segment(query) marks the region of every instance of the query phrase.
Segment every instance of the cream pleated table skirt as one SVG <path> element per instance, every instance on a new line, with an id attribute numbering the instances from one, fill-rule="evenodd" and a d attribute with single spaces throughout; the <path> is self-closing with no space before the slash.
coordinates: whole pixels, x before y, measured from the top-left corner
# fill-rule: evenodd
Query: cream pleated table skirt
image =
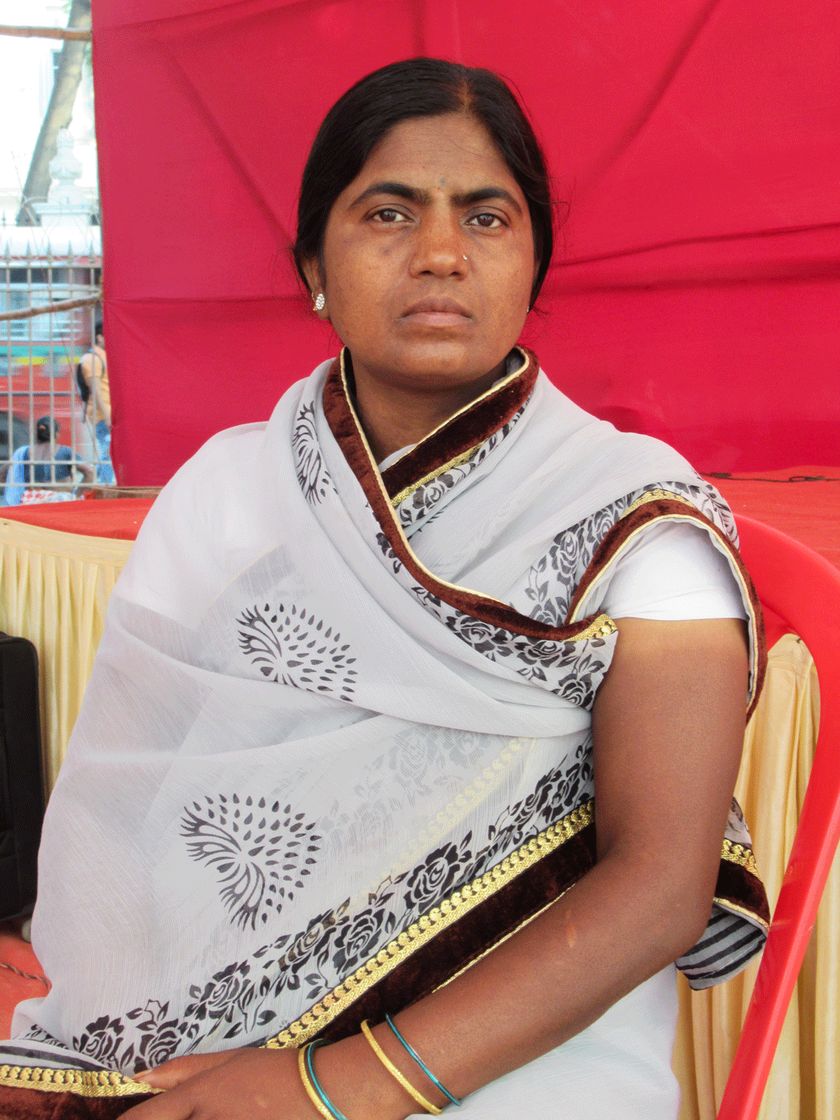
<path id="1" fill-rule="evenodd" d="M 9 519 L 0 519 L 0 630 L 33 641 L 39 654 L 40 670 L 41 731 L 44 754 L 44 773 L 47 792 L 53 787 L 80 706 L 103 628 L 108 598 L 130 552 L 132 541 L 86 536 L 52 530 Z"/>

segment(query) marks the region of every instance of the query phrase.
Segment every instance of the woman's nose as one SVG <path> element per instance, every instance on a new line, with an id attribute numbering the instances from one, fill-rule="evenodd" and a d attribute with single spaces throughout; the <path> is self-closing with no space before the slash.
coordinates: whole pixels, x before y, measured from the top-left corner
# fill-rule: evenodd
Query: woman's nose
<path id="1" fill-rule="evenodd" d="M 464 247 L 464 233 L 460 223 L 455 216 L 439 214 L 426 214 L 419 224 L 414 243 L 411 265 L 411 271 L 413 275 L 429 274 L 439 276 L 464 275 L 468 267 L 468 262 Z"/>

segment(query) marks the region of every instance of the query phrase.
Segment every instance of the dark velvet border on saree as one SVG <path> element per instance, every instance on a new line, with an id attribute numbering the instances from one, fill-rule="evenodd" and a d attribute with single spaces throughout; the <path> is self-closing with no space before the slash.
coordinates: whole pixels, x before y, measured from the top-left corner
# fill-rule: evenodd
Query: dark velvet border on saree
<path id="1" fill-rule="evenodd" d="M 476 619 L 528 638 L 556 641 L 572 640 L 585 632 L 595 620 L 596 615 L 562 627 L 555 627 L 523 615 L 507 604 L 478 592 L 442 582 L 420 564 L 409 547 L 399 527 L 383 479 L 371 454 L 351 400 L 345 372 L 343 351 L 329 371 L 323 390 L 323 403 L 326 419 L 348 463 L 359 482 L 381 528 L 396 556 L 413 578 L 443 602 Z M 539 370 L 535 356 L 524 350 L 529 360 L 510 384 L 484 396 L 415 448 L 414 470 L 421 478 L 436 465 L 442 465 L 454 458 L 452 448 L 478 447 L 521 407 L 529 397 Z M 504 407 L 497 406 L 497 397 L 503 399 Z M 431 446 L 427 453 L 425 447 L 427 440 Z"/>
<path id="2" fill-rule="evenodd" d="M 394 1013 L 426 996 L 489 951 L 511 933 L 555 901 L 595 864 L 595 825 L 589 824 L 451 925 L 444 929 L 371 987 L 316 1035 L 334 1041 L 359 1031 L 362 1020 L 383 1021 L 386 1013 Z"/>
<path id="3" fill-rule="evenodd" d="M 656 521 L 675 518 L 692 521 L 712 535 L 723 545 L 740 576 L 747 594 L 750 613 L 755 625 L 754 646 L 754 670 L 752 692 L 746 715 L 750 717 L 758 701 L 766 674 L 767 656 L 764 617 L 757 591 L 736 546 L 711 520 L 689 502 L 674 494 L 673 498 L 641 499 L 642 504 L 626 513 L 605 536 L 598 547 L 573 596 L 569 613 L 571 617 L 576 607 L 585 597 L 595 578 L 616 556 L 633 534 Z"/>
<path id="4" fill-rule="evenodd" d="M 517 351 L 524 356 L 524 361 L 511 380 L 497 389 L 490 391 L 422 440 L 415 447 L 382 473 L 382 479 L 390 499 L 431 474 L 447 463 L 478 446 L 512 419 L 515 414 L 523 407 L 533 390 L 539 370 L 538 360 L 533 353 L 520 347 Z"/>
<path id="5" fill-rule="evenodd" d="M 131 1108 L 150 1098 L 152 1094 L 144 1093 L 131 1096 L 113 1097 L 88 1097 L 69 1092 L 44 1091 L 31 1088 L 13 1088 L 0 1085 L 0 1120 L 108 1120 L 120 1116 Z"/>
<path id="6" fill-rule="evenodd" d="M 554 902 L 594 865 L 596 848 L 595 823 L 586 826 L 432 938 L 365 991 L 347 1007 L 318 1030 L 308 1032 L 306 1038 L 317 1037 L 334 1041 L 358 1032 L 363 1019 L 381 1023 L 387 1013 L 395 1013 L 433 991 L 489 951 L 511 933 Z M 95 1097 L 32 1088 L 0 1086 L 0 1119 L 5 1120 L 110 1120 L 150 1097 L 148 1093 L 116 1097 Z M 714 900 L 732 903 L 769 923 L 769 912 L 762 884 L 747 868 L 724 859 L 720 864 Z"/>
<path id="7" fill-rule="evenodd" d="M 375 1023 L 419 1000 L 459 973 L 556 900 L 594 866 L 596 847 L 595 823 L 589 825 L 424 945 L 380 980 L 369 987 L 359 998 L 322 1028 L 310 1035 L 334 1041 L 359 1031 L 362 1020 L 368 1019 Z M 762 882 L 745 867 L 722 858 L 719 867 L 714 899 L 717 904 L 732 904 L 739 912 L 751 914 L 767 927 L 770 922 L 769 904 Z"/>
<path id="8" fill-rule="evenodd" d="M 739 910 L 748 912 L 754 915 L 769 928 L 771 918 L 769 903 L 763 883 L 746 868 L 723 858 L 720 862 L 714 900 L 723 905 L 728 904 Z"/>

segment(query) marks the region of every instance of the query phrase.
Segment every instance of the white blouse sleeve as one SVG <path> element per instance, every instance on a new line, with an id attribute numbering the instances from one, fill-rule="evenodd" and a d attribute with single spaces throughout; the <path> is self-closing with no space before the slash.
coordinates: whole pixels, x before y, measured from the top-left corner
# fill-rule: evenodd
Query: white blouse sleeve
<path id="1" fill-rule="evenodd" d="M 612 618 L 633 617 L 657 620 L 675 620 L 746 617 L 737 585 L 724 557 L 715 549 L 706 531 L 691 524 L 668 522 L 651 528 L 638 539 L 619 560 L 606 589 L 601 608 Z"/>

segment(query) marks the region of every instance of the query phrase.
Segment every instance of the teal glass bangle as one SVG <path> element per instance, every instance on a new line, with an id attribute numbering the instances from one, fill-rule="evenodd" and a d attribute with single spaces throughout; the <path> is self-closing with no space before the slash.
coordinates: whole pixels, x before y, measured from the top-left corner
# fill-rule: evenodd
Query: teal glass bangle
<path id="1" fill-rule="evenodd" d="M 432 1083 L 456 1106 L 460 1106 L 462 1101 L 458 1099 L 450 1092 L 445 1087 L 429 1069 L 417 1053 L 401 1034 L 388 1013 L 385 1017 L 386 1022 L 397 1039 L 411 1057 L 417 1064 Z"/>
<path id="2" fill-rule="evenodd" d="M 314 1042 L 307 1044 L 305 1052 L 306 1069 L 312 1086 L 320 1100 L 326 1109 L 335 1120 L 346 1120 L 345 1116 L 336 1108 L 319 1083 L 315 1074 L 312 1052 L 317 1046 L 325 1044 L 324 1040 L 315 1040 Z"/>

